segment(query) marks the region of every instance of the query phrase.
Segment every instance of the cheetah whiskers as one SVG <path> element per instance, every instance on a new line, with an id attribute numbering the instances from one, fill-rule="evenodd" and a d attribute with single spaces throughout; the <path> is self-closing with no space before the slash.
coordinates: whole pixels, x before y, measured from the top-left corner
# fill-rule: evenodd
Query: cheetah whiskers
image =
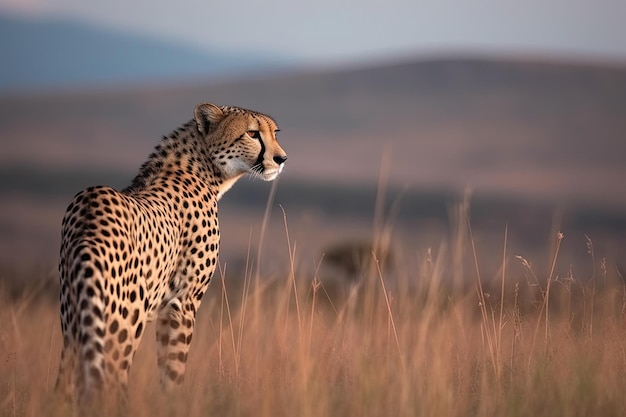
<path id="1" fill-rule="evenodd" d="M 260 164 L 255 164 L 249 171 L 251 179 L 254 180 L 258 179 L 262 179 L 262 176 L 264 169 L 263 165 L 259 163 Z"/>

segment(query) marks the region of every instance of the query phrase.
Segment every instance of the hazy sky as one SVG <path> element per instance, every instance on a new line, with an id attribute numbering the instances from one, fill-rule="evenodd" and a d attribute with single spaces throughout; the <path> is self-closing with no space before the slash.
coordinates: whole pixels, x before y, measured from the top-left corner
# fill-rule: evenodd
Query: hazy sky
<path id="1" fill-rule="evenodd" d="M 244 49 L 297 57 L 324 64 L 328 63 L 416 53 L 442 53 L 472 51 L 493 51 L 592 56 L 626 61 L 626 0 L 429 0 L 321 0 L 309 1 L 287 0 L 231 0 L 227 1 L 191 0 L 0 0 L 0 11 L 11 11 L 33 16 L 72 18 L 105 26 L 181 40 L 203 48 Z"/>

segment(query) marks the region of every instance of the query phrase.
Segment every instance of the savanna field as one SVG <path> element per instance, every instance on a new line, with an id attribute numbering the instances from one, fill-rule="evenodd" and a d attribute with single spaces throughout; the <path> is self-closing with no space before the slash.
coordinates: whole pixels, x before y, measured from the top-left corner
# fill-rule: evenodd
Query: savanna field
<path id="1" fill-rule="evenodd" d="M 232 273 L 223 263 L 201 305 L 182 390 L 167 398 L 161 394 L 157 373 L 153 326 L 149 326 L 130 373 L 129 414 L 135 416 L 362 416 L 617 416 L 626 413 L 626 282 L 614 259 L 598 256 L 593 239 L 583 237 L 589 269 L 582 276 L 570 266 L 560 270 L 559 256 L 568 237 L 557 230 L 551 234 L 551 246 L 540 267 L 509 248 L 509 228 L 503 227 L 498 250 L 482 250 L 468 221 L 463 222 L 436 247 L 412 251 L 394 247 L 393 264 L 386 248 L 392 232 L 386 223 L 377 221 L 370 249 L 361 249 L 357 268 L 350 247 L 330 253 L 339 269 L 359 268 L 353 275 L 329 280 L 319 276 L 326 254 L 321 255 L 314 269 L 300 267 L 298 242 L 291 237 L 287 212 L 281 229 L 268 231 L 285 249 L 285 272 L 267 276 L 259 274 L 255 258 L 264 248 L 251 249 L 242 272 Z M 70 416 L 71 410 L 54 392 L 61 342 L 53 269 L 4 270 L 0 300 L 0 403 L 2 416 Z M 499 264 L 494 272 L 483 273 L 482 264 Z"/>
<path id="2" fill-rule="evenodd" d="M 55 258 L 59 250 L 61 217 L 73 194 L 90 185 L 127 186 L 159 138 L 192 117 L 193 106 L 204 101 L 239 105 L 269 113 L 279 121 L 281 145 L 290 156 L 278 185 L 242 180 L 220 202 L 221 250 L 219 268 L 199 310 L 184 383 L 179 391 L 165 397 L 159 386 L 153 324 L 147 328 L 130 372 L 128 416 L 303 416 L 626 416 L 626 190 L 624 184 L 626 77 L 625 67 L 526 60 L 445 59 L 401 62 L 357 69 L 321 70 L 233 82 L 6 95 L 0 97 L 0 327 L 0 417 L 72 416 L 72 409 L 54 391 L 62 343 Z M 470 185 L 475 193 L 461 192 Z"/>

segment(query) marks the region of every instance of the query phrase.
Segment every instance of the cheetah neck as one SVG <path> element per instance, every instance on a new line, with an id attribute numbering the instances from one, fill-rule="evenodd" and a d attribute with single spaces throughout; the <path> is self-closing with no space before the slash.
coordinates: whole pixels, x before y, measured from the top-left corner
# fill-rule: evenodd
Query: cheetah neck
<path id="1" fill-rule="evenodd" d="M 240 175 L 221 181 L 219 185 L 218 186 L 218 190 L 217 199 L 219 200 L 244 174 L 240 174 Z"/>
<path id="2" fill-rule="evenodd" d="M 176 176 L 193 176 L 205 183 L 209 188 L 217 189 L 215 193 L 218 199 L 229 190 L 239 177 L 227 179 L 223 179 L 221 173 L 211 159 L 209 147 L 205 146 L 196 127 L 196 123 L 192 120 L 162 139 L 148 159 L 141 167 L 131 185 L 123 191 L 130 193 L 139 192 L 158 182 L 160 178 Z"/>

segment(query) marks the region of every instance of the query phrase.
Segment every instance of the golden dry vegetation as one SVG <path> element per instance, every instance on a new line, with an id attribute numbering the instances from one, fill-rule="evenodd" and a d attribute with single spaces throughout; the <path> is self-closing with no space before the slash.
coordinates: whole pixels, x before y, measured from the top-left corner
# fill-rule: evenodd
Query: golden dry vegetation
<path id="1" fill-rule="evenodd" d="M 258 276 L 251 256 L 243 277 L 230 275 L 226 265 L 215 278 L 201 309 L 189 358 L 186 380 L 181 390 L 168 397 L 160 392 L 152 332 L 148 331 L 131 370 L 129 411 L 132 416 L 496 416 L 617 416 L 626 413 L 626 336 L 626 285 L 614 261 L 597 256 L 590 238 L 586 242 L 594 272 L 584 279 L 571 270 L 557 271 L 560 244 L 568 237 L 555 233 L 546 273 L 540 272 L 524 257 L 509 252 L 505 228 L 500 251 L 482 253 L 469 227 L 457 231 L 457 236 L 437 248 L 416 253 L 397 253 L 393 273 L 376 265 L 376 246 L 385 241 L 386 232 L 377 232 L 371 264 L 364 267 L 356 298 L 348 304 L 341 283 L 326 282 L 317 273 L 299 272 L 297 242 L 291 240 L 286 220 L 282 238 L 287 242 L 288 273 L 274 276 Z M 31 284 L 17 295 L 4 288 L 0 306 L 0 416 L 68 416 L 72 411 L 53 391 L 60 351 L 60 335 L 57 303 L 42 295 L 44 286 Z M 481 265 L 485 260 L 500 262 L 501 268 L 493 277 L 482 276 Z M 454 283 L 455 268 L 464 268 L 465 283 Z"/>

